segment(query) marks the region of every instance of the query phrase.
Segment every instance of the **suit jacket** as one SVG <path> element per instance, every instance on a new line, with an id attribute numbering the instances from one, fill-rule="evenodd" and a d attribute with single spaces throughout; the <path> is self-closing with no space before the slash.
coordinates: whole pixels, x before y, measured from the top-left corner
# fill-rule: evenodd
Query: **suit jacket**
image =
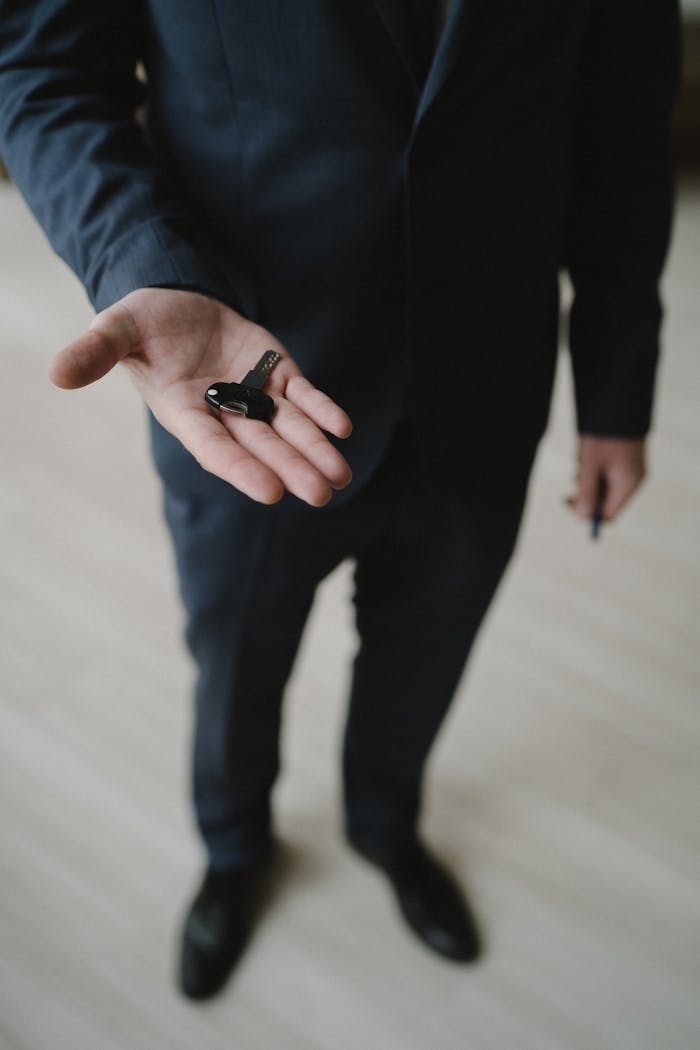
<path id="1" fill-rule="evenodd" d="M 219 298 L 275 332 L 311 379 L 348 409 L 356 425 L 346 449 L 359 484 L 376 463 L 402 410 L 416 419 L 429 469 L 470 499 L 505 503 L 521 491 L 537 444 L 546 427 L 557 349 L 559 268 L 566 265 L 576 290 L 570 332 L 579 431 L 637 437 L 649 430 L 661 313 L 657 286 L 667 247 L 671 211 L 670 114 L 677 85 L 679 18 L 675 0 L 455 0 L 426 82 L 418 83 L 403 0 L 0 0 L 0 153 L 57 252 L 75 269 L 97 310 L 146 284 L 189 287 Z M 137 59 L 146 67 L 148 89 L 133 76 Z"/>

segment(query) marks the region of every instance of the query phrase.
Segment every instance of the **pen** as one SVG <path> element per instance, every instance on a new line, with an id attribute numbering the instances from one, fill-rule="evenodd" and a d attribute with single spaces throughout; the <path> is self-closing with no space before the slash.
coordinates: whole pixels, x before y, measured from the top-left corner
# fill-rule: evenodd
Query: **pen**
<path id="1" fill-rule="evenodd" d="M 591 539 L 596 540 L 600 538 L 600 530 L 603 519 L 602 512 L 603 505 L 606 497 L 607 487 L 605 476 L 601 475 L 598 480 L 597 496 L 594 511 L 591 520 Z"/>

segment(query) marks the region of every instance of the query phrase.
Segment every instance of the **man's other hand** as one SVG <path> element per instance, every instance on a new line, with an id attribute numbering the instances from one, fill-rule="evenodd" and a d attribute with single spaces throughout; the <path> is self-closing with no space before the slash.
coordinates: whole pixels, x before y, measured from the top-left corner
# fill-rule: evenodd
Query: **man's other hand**
<path id="1" fill-rule="evenodd" d="M 611 437 L 601 437 L 583 434 L 579 438 L 577 488 L 575 495 L 566 498 L 565 502 L 581 517 L 590 519 L 595 511 L 599 478 L 604 478 L 606 483 L 606 494 L 602 506 L 602 521 L 610 521 L 616 517 L 621 509 L 639 486 L 646 475 L 645 438 L 632 439 Z"/>
<path id="2" fill-rule="evenodd" d="M 48 371 L 53 384 L 71 390 L 97 381 L 118 363 L 125 365 L 134 384 L 160 423 L 193 454 L 201 466 L 259 502 L 270 504 L 279 500 L 286 489 L 314 507 L 328 503 L 334 489 L 344 488 L 352 478 L 349 465 L 323 434 L 324 430 L 339 438 L 348 437 L 353 427 L 345 411 L 308 381 L 281 344 L 270 333 L 219 302 L 189 291 L 148 288 L 133 292 L 96 316 L 88 331 L 56 355 Z M 215 380 L 240 381 L 268 348 L 283 355 L 264 387 L 277 406 L 270 424 L 226 412 L 217 413 L 204 402 L 205 391 Z"/>

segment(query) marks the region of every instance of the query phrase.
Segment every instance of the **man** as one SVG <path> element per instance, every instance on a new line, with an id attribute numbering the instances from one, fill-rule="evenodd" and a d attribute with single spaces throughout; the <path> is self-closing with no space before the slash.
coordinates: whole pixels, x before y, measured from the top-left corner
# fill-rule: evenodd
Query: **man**
<path id="1" fill-rule="evenodd" d="M 280 699 L 317 583 L 343 558 L 355 557 L 359 635 L 343 754 L 346 833 L 353 846 L 388 876 L 408 924 L 430 948 L 458 961 L 477 957 L 481 940 L 467 902 L 417 834 L 423 768 L 482 619 L 514 548 L 534 456 L 547 421 L 557 346 L 559 266 L 566 264 L 576 290 L 570 333 L 580 439 L 578 485 L 570 504 L 582 517 L 614 518 L 643 477 L 661 318 L 657 288 L 670 226 L 669 120 L 678 68 L 678 10 L 673 0 L 611 0 L 455 1 L 450 5 L 392 0 L 103 0 L 0 0 L 0 144 L 13 175 L 57 250 L 78 273 L 99 313 L 88 331 L 55 358 L 50 376 L 59 387 L 94 382 L 121 361 L 151 409 L 153 442 L 187 615 L 187 638 L 198 665 L 193 775 L 195 812 L 208 855 L 205 875 L 184 925 L 179 985 L 193 999 L 218 991 L 246 941 L 271 843 L 270 793 L 276 777 Z M 269 422 L 225 411 L 218 386 L 241 381 L 269 349 L 282 356 L 269 374 L 255 380 L 275 402 Z M 145 93 L 133 74 L 138 59 L 146 66 Z"/>

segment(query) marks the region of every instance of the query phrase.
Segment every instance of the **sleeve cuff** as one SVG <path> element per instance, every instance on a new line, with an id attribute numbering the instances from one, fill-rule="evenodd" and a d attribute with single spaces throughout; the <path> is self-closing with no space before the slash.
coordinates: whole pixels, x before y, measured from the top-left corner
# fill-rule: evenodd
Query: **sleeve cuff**
<path id="1" fill-rule="evenodd" d="M 606 295 L 592 303 L 585 295 L 575 300 L 571 311 L 569 341 L 573 370 L 576 415 L 578 432 L 603 436 L 642 437 L 651 429 L 656 372 L 659 358 L 659 333 L 662 311 L 658 298 L 641 300 L 633 297 L 625 301 Z"/>
<path id="2" fill-rule="evenodd" d="M 89 299 L 96 310 L 101 311 L 138 288 L 157 286 L 185 287 L 217 299 L 240 313 L 245 312 L 238 294 L 222 265 L 211 251 L 195 241 L 183 220 L 176 216 L 148 220 L 115 240 L 109 248 L 89 270 L 84 282 Z"/>

